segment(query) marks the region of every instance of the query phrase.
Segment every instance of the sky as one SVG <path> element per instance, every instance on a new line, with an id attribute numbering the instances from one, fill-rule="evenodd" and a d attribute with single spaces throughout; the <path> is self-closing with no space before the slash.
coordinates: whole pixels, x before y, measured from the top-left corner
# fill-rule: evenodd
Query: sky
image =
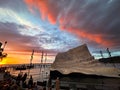
<path id="1" fill-rule="evenodd" d="M 100 58 L 100 55 L 99 50 L 103 51 L 105 57 L 109 57 L 106 53 L 106 48 L 109 48 L 113 57 L 114 56 L 120 55 L 120 14 L 119 10 L 120 6 L 120 0 L 0 0 L 0 42 L 4 43 L 6 41 L 8 42 L 3 52 L 8 54 L 7 58 L 3 59 L 0 63 L 5 64 L 18 64 L 29 63 L 30 61 L 31 55 L 33 48 L 35 51 L 34 57 L 33 59 L 33 63 L 40 63 L 41 57 L 41 51 L 44 51 L 44 56 L 46 52 L 48 56 L 47 58 L 47 62 L 50 63 L 54 61 L 55 57 L 58 52 L 64 52 L 72 48 L 85 44 L 87 44 L 88 47 L 92 55 L 96 58 Z"/>

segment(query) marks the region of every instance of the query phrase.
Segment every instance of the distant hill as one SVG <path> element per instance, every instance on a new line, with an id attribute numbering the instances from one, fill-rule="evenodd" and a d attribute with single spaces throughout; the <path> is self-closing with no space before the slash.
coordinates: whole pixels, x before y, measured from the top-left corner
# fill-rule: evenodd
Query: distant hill
<path id="1" fill-rule="evenodd" d="M 120 63 L 120 56 L 113 56 L 115 57 L 103 58 L 99 59 L 100 62 L 105 63 Z"/>

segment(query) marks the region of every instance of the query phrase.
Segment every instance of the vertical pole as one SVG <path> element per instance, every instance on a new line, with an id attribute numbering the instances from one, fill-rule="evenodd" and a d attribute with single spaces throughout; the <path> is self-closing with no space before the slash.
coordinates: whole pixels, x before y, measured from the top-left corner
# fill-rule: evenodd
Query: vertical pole
<path id="1" fill-rule="evenodd" d="M 45 57 L 44 68 L 44 74 L 46 74 L 46 64 L 47 58 L 47 54 L 46 52 Z M 46 78 L 47 78 L 47 77 L 46 76 Z"/>
<path id="2" fill-rule="evenodd" d="M 43 58 L 44 52 L 42 50 L 41 59 L 40 65 L 41 65 L 40 70 L 40 74 L 41 76 L 41 71 L 43 62 Z"/>
<path id="3" fill-rule="evenodd" d="M 2 62 L 3 57 L 6 57 L 7 55 L 8 54 L 3 54 L 4 49 L 7 43 L 7 41 L 5 41 L 5 43 L 3 47 L 4 48 L 1 48 L 2 44 L 0 41 L 0 58 Z"/>
<path id="4" fill-rule="evenodd" d="M 45 63 L 46 65 L 47 58 L 47 54 L 46 52 L 45 59 Z"/>
<path id="5" fill-rule="evenodd" d="M 2 62 L 2 55 L 3 49 L 1 48 L 2 44 L 0 41 L 0 58 Z"/>
<path id="6" fill-rule="evenodd" d="M 3 51 L 7 43 L 7 41 L 5 41 L 5 43 L 3 47 Z"/>
<path id="7" fill-rule="evenodd" d="M 33 55 L 34 55 L 34 51 L 33 49 L 31 56 L 30 63 L 30 67 L 32 65 Z"/>
<path id="8" fill-rule="evenodd" d="M 33 50 L 31 55 L 30 64 L 28 70 L 28 78 L 30 73 L 30 68 L 32 67 L 32 63 L 34 52 L 34 50 Z"/>
<path id="9" fill-rule="evenodd" d="M 100 51 L 101 57 L 104 58 L 103 55 L 102 51 Z"/>
<path id="10" fill-rule="evenodd" d="M 109 48 L 105 49 L 107 50 L 109 57 L 111 57 L 111 51 L 110 53 Z"/>

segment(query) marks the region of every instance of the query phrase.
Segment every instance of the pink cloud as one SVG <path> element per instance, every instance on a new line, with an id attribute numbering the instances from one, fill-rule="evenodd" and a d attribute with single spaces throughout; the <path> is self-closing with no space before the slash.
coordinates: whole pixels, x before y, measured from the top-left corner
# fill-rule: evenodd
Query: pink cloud
<path id="1" fill-rule="evenodd" d="M 83 38 L 89 41 L 92 41 L 98 44 L 105 46 L 109 46 L 113 45 L 113 42 L 111 40 L 107 39 L 105 39 L 105 35 L 107 34 L 97 33 L 95 34 L 91 32 L 88 32 L 87 29 L 79 27 L 80 20 L 78 19 L 76 18 L 78 18 L 74 12 L 75 12 L 74 9 L 68 10 L 68 13 L 66 14 L 67 11 L 64 11 L 64 13 L 61 13 L 66 6 L 62 8 L 63 7 L 59 5 L 59 2 L 61 1 L 49 0 L 25 0 L 25 2 L 28 6 L 29 7 L 33 6 L 37 8 L 39 11 L 41 15 L 41 17 L 44 21 L 47 18 L 50 23 L 53 24 L 59 23 L 59 27 L 61 30 L 65 30 L 69 32 L 74 34 L 75 35 L 80 38 Z M 85 17 L 83 16 L 85 15 L 80 16 L 78 15 L 81 20 L 82 18 L 82 16 Z M 87 28 L 87 25 L 86 26 Z M 74 27 L 76 28 L 73 28 Z"/>

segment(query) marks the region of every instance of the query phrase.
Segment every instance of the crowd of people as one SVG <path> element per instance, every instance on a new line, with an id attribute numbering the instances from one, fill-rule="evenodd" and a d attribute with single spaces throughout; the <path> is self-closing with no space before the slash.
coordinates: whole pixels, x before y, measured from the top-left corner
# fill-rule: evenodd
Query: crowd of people
<path id="1" fill-rule="evenodd" d="M 13 76 L 11 76 L 9 72 L 5 72 L 3 76 L 3 81 L 0 81 L 0 87 L 1 89 L 0 90 L 2 90 L 44 90 L 39 88 L 39 89 L 38 88 L 37 83 L 32 81 L 34 80 L 33 79 L 31 74 L 29 79 L 27 79 L 27 73 L 24 74 L 20 73 L 19 73 L 17 77 Z"/>
<path id="2" fill-rule="evenodd" d="M 13 76 L 9 73 L 11 72 L 6 71 L 8 72 L 5 72 L 3 76 L 3 80 L 0 81 L 0 90 L 46 90 L 46 84 L 42 82 L 39 82 L 40 85 L 38 85 L 38 82 L 34 82 L 31 74 L 29 78 L 28 77 L 27 73 L 24 73 L 24 75 L 21 71 L 18 75 L 19 76 Z M 58 77 L 56 80 L 55 86 L 56 90 L 60 90 L 60 82 Z M 52 90 L 51 87 L 52 89 L 51 85 L 47 84 L 48 90 Z"/>

